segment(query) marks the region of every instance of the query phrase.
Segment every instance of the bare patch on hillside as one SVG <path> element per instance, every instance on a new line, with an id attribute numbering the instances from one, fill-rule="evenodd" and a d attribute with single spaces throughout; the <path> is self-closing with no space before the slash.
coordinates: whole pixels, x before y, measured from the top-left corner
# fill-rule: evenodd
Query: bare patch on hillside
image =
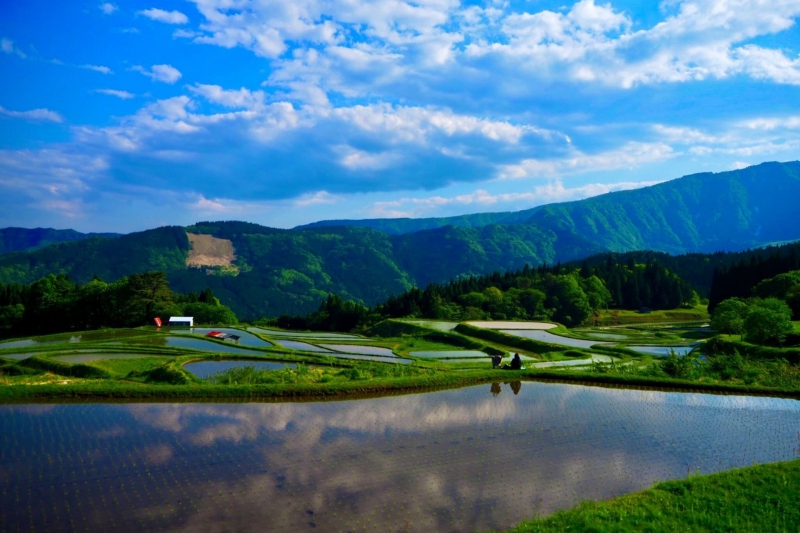
<path id="1" fill-rule="evenodd" d="M 230 240 L 222 239 L 207 235 L 187 233 L 190 244 L 190 251 L 187 258 L 187 266 L 193 267 L 210 266 L 223 267 L 230 266 L 236 258 L 234 247 Z"/>

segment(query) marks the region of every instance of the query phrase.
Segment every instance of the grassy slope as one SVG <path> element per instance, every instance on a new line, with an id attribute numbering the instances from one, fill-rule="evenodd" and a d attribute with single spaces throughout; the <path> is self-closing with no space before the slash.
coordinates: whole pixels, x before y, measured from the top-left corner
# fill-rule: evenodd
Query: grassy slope
<path id="1" fill-rule="evenodd" d="M 651 489 L 605 502 L 586 502 L 574 509 L 560 512 L 548 518 L 524 522 L 512 530 L 516 533 L 577 532 L 659 532 L 682 531 L 705 532 L 734 531 L 753 532 L 757 531 L 790 532 L 800 531 L 800 461 L 762 465 L 706 476 L 691 477 L 685 480 L 660 483 Z"/>
<path id="2" fill-rule="evenodd" d="M 705 322 L 710 320 L 706 306 L 700 305 L 690 309 L 659 310 L 648 313 L 640 313 L 636 311 L 625 310 L 601 312 L 599 316 L 597 325 L 602 326 L 607 326 L 631 324 L 670 323 L 697 322 Z"/>

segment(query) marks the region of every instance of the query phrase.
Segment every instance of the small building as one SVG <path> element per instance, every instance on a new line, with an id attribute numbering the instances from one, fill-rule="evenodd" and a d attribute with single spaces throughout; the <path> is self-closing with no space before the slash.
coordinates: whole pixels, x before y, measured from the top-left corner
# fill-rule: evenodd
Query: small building
<path id="1" fill-rule="evenodd" d="M 193 327 L 193 317 L 170 317 L 169 320 L 168 325 L 178 327 Z"/>

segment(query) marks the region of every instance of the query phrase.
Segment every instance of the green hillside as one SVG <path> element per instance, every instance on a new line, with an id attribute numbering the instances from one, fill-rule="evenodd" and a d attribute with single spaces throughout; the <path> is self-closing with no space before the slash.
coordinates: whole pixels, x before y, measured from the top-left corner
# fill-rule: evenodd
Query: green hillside
<path id="1" fill-rule="evenodd" d="M 677 254 L 691 252 L 737 251 L 768 244 L 800 239 L 800 225 L 790 223 L 796 218 L 795 210 L 800 194 L 800 162 L 776 163 L 771 162 L 729 172 L 696 174 L 642 189 L 611 193 L 579 201 L 548 205 L 513 213 L 486 213 L 447 218 L 322 221 L 309 226 L 333 226 L 338 225 L 367 227 L 393 234 L 400 234 L 449 225 L 460 227 L 480 227 L 492 224 L 531 224 L 565 234 L 570 233 L 595 243 L 604 249 L 619 252 L 648 249 Z"/>
<path id="2" fill-rule="evenodd" d="M 29 283 L 51 274 L 68 274 L 75 282 L 84 283 L 96 276 L 107 281 L 113 281 L 130 274 L 148 271 L 171 271 L 185 268 L 185 261 L 189 246 L 187 234 L 182 227 L 169 226 L 126 235 L 118 238 L 94 237 L 75 242 L 64 242 L 31 252 L 16 252 L 0 256 L 0 283 Z"/>
<path id="3" fill-rule="evenodd" d="M 93 237 L 118 237 L 120 234 L 108 233 L 92 233 L 84 234 L 71 229 L 63 230 L 58 230 L 50 228 L 38 228 L 30 229 L 14 227 L 0 229 L 0 255 L 12 252 L 36 250 L 56 243 L 77 241 Z"/>
<path id="4" fill-rule="evenodd" d="M 744 249 L 800 238 L 800 225 L 792 223 L 800 189 L 800 163 L 789 163 L 767 163 L 739 171 L 714 174 L 700 174 L 638 190 L 615 193 L 576 202 L 551 205 L 521 212 L 473 215 L 451 219 L 423 219 L 419 224 L 435 226 L 451 220 L 459 224 L 403 233 L 404 221 L 383 221 L 377 226 L 394 228 L 395 235 L 369 227 L 320 225 L 289 230 L 270 228 L 246 222 L 202 222 L 188 228 L 164 227 L 114 238 L 95 237 L 52 245 L 38 250 L 0 255 L 0 283 L 30 283 L 51 273 L 69 275 L 75 282 L 86 283 L 96 276 L 110 283 L 130 274 L 148 271 L 165 271 L 174 289 L 186 293 L 210 288 L 242 318 L 309 313 L 330 293 L 371 306 L 413 288 L 467 276 L 577 260 L 607 251 L 656 250 L 672 253 Z M 231 241 L 237 259 L 226 266 L 187 268 L 190 246 L 186 231 Z M 703 295 L 708 294 L 714 267 L 730 264 L 710 257 L 688 255 L 680 259 L 655 258 L 692 284 Z M 647 262 L 648 258 L 636 256 L 635 262 Z"/>

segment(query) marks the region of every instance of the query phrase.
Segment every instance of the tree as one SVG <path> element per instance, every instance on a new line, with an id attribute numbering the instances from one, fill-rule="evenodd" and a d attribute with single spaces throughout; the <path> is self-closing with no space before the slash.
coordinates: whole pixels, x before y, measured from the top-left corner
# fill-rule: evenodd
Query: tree
<path id="1" fill-rule="evenodd" d="M 135 274 L 129 277 L 124 285 L 123 292 L 127 300 L 125 311 L 125 322 L 130 325 L 142 324 L 150 320 L 155 316 L 157 310 L 167 309 L 173 306 L 172 293 L 169 288 L 165 273 L 161 272 L 147 272 L 140 274 Z"/>
<path id="2" fill-rule="evenodd" d="M 742 300 L 738 298 L 732 298 L 722 302 L 714 309 L 711 322 L 711 327 L 719 333 L 734 334 L 742 334 L 744 327 L 744 323 L 749 311 L 748 305 Z"/>
<path id="3" fill-rule="evenodd" d="M 793 330 L 791 319 L 791 310 L 785 302 L 772 297 L 761 300 L 753 298 L 750 302 L 752 307 L 745 320 L 744 325 L 745 336 L 748 341 L 760 344 L 774 343 L 783 344 L 787 334 Z"/>

